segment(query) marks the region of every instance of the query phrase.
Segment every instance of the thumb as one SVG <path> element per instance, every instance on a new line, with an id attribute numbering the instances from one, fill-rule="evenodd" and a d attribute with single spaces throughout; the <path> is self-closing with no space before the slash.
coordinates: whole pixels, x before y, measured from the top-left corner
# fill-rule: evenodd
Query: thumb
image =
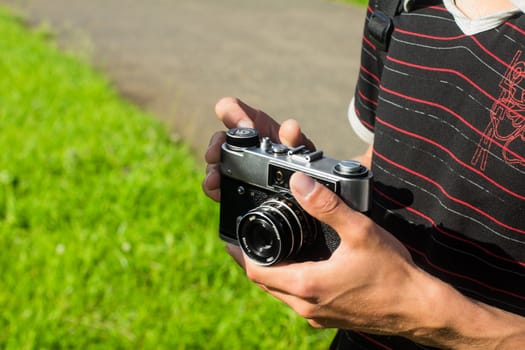
<path id="1" fill-rule="evenodd" d="M 316 219 L 327 224 L 337 231 L 340 236 L 346 231 L 348 231 L 348 225 L 360 222 L 361 214 L 348 207 L 338 195 L 326 187 L 305 174 L 298 172 L 293 174 L 290 180 L 290 187 L 293 195 L 303 209 Z"/>

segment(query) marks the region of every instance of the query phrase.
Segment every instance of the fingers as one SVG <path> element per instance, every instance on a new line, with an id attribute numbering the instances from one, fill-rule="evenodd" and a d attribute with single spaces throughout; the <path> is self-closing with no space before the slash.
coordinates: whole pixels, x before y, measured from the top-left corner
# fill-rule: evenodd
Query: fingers
<path id="1" fill-rule="evenodd" d="M 202 183 L 202 188 L 204 192 L 208 197 L 217 202 L 220 202 L 220 173 L 219 164 L 209 164 L 206 169 L 206 176 Z"/>
<path id="2" fill-rule="evenodd" d="M 319 278 L 324 278 L 331 275 L 331 260 L 322 261 L 294 263 L 289 264 L 285 263 L 274 266 L 270 268 L 257 265 L 248 260 L 242 260 L 248 278 L 256 283 L 265 285 L 267 289 L 284 301 L 284 295 L 289 295 L 315 304 L 317 299 L 325 285 Z M 318 220 L 326 223 L 338 232 L 342 241 L 350 241 L 349 245 L 359 245 L 364 236 L 353 231 L 357 226 L 361 226 L 369 220 L 361 214 L 352 210 L 332 191 L 303 173 L 297 173 L 292 176 L 290 183 L 292 193 L 303 209 Z M 238 250 L 236 252 L 236 260 L 244 259 Z"/>
<path id="3" fill-rule="evenodd" d="M 212 137 L 204 157 L 207 164 L 205 178 L 202 183 L 202 188 L 205 194 L 210 198 L 218 202 L 220 199 L 220 151 L 221 146 L 224 142 L 226 137 L 224 132 L 217 132 Z"/>
<path id="4" fill-rule="evenodd" d="M 270 267 L 262 266 L 255 264 L 246 257 L 238 246 L 230 244 L 226 244 L 226 249 L 239 266 L 244 269 L 248 278 L 255 283 L 268 292 L 286 302 L 286 297 L 306 300 L 317 301 L 315 296 L 317 291 L 312 289 L 314 276 L 319 275 L 313 271 L 325 268 L 318 262 L 314 264 L 310 262 L 277 265 Z"/>
<path id="5" fill-rule="evenodd" d="M 242 127 L 254 127 L 254 125 L 250 115 L 257 112 L 245 105 L 246 107 L 244 110 L 241 106 L 241 101 L 235 98 L 230 97 L 226 97 L 221 99 L 217 102 L 215 107 L 215 111 L 217 118 L 223 122 L 227 128 Z"/>
<path id="6" fill-rule="evenodd" d="M 305 145 L 309 150 L 315 150 L 315 146 L 302 132 L 298 122 L 292 119 L 290 119 L 283 122 L 279 130 L 279 138 L 280 142 L 288 146 L 293 147 L 301 145 Z"/>
<path id="7" fill-rule="evenodd" d="M 303 209 L 318 220 L 323 222 L 329 225 L 341 235 L 348 231 L 349 226 L 356 226 L 364 221 L 361 214 L 349 208 L 338 195 L 310 177 L 302 173 L 295 173 L 290 180 L 290 186 L 292 193 Z"/>
<path id="8" fill-rule="evenodd" d="M 301 316 L 307 319 L 315 316 L 315 313 L 318 309 L 317 305 L 318 300 L 314 297 L 310 298 L 302 298 L 294 294 L 289 292 L 291 286 L 299 286 L 296 291 L 301 294 L 300 288 L 303 290 L 302 294 L 310 293 L 305 288 L 300 286 L 305 283 L 293 276 L 296 274 L 291 274 L 289 278 L 280 278 L 283 281 L 282 286 L 271 286 L 258 282 L 259 279 L 267 279 L 266 273 L 273 276 L 274 267 L 270 268 L 261 267 L 245 261 L 245 257 L 239 247 L 231 244 L 227 244 L 226 249 L 240 267 L 246 270 L 249 277 L 262 289 L 290 306 Z M 316 321 L 308 320 L 311 325 L 319 328 L 324 326 Z M 281 270 L 280 276 L 289 276 Z"/>
<path id="9" fill-rule="evenodd" d="M 236 98 L 226 97 L 218 101 L 215 107 L 215 111 L 218 119 L 222 121 L 227 128 L 242 127 L 248 127 L 257 129 L 262 136 L 267 136 L 274 140 L 278 138 L 279 124 L 273 119 L 265 113 L 259 110 L 255 109 Z"/>
<path id="10" fill-rule="evenodd" d="M 249 106 L 236 98 L 222 98 L 216 105 L 215 109 L 217 116 L 228 128 L 241 127 L 250 127 L 258 129 L 262 136 L 267 136 L 275 140 L 278 138 L 279 128 L 279 124 L 264 113 Z M 216 201 L 220 201 L 220 169 L 219 165 L 221 158 L 221 147 L 226 139 L 226 133 L 221 131 L 214 134 L 211 139 L 207 150 L 204 156 L 205 160 L 208 165 L 206 169 L 206 176 L 202 183 L 202 188 L 207 196 Z M 293 139 L 295 135 L 288 136 Z"/>
<path id="11" fill-rule="evenodd" d="M 249 278 L 254 282 L 261 288 L 274 296 L 290 305 L 290 302 L 294 300 L 300 300 L 299 298 L 281 290 L 282 289 L 274 286 L 270 286 L 257 282 L 262 279 L 265 279 L 267 274 L 273 275 L 272 272 L 275 269 L 270 269 L 256 265 L 247 260 L 246 256 L 244 255 L 239 246 L 227 243 L 226 246 L 226 250 L 238 265 L 245 270 Z M 287 286 L 286 281 L 282 286 Z"/>
<path id="12" fill-rule="evenodd" d="M 256 128 L 263 137 L 269 137 L 273 140 L 284 144 L 288 146 L 297 146 L 303 144 L 313 151 L 315 148 L 313 144 L 302 132 L 297 121 L 291 119 L 284 122 L 280 125 L 275 120 L 265 113 L 246 104 L 237 98 L 227 97 L 218 101 L 215 107 L 217 118 L 222 121 L 227 128 L 242 127 Z"/>
<path id="13" fill-rule="evenodd" d="M 207 164 L 216 164 L 220 162 L 221 152 L 220 152 L 222 144 L 226 141 L 226 136 L 225 132 L 219 131 L 212 135 L 207 149 L 204 157 Z"/>
<path id="14" fill-rule="evenodd" d="M 215 107 L 217 118 L 221 120 L 227 128 L 242 127 L 251 127 L 257 129 L 261 135 L 269 137 L 273 140 L 292 147 L 303 145 L 312 150 L 316 149 L 312 142 L 303 134 L 297 121 L 293 120 L 286 120 L 281 126 L 273 119 L 262 111 L 253 108 L 236 98 L 227 97 L 218 101 Z M 219 166 L 221 155 L 221 146 L 226 141 L 226 136 L 224 132 L 217 132 L 212 137 L 209 145 L 204 157 L 207 164 L 206 172 L 206 176 L 202 183 L 203 190 L 207 196 L 216 201 L 220 201 L 220 170 Z"/>

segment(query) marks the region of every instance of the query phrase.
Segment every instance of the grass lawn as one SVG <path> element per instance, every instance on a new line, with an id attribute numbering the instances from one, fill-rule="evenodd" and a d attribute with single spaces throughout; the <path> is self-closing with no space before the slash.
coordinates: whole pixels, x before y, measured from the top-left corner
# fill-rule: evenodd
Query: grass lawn
<path id="1" fill-rule="evenodd" d="M 326 349 L 334 332 L 314 330 L 291 311 L 249 283 L 225 252 L 217 234 L 218 206 L 201 194 L 202 165 L 192 158 L 185 145 L 171 140 L 164 126 L 120 98 L 105 78 L 79 59 L 59 51 L 46 31 L 27 31 L 19 21 L 0 8 L 0 182 L 0 349 Z"/>
<path id="2" fill-rule="evenodd" d="M 335 0 L 337 1 L 350 4 L 355 4 L 363 6 L 366 6 L 368 4 L 369 0 Z"/>

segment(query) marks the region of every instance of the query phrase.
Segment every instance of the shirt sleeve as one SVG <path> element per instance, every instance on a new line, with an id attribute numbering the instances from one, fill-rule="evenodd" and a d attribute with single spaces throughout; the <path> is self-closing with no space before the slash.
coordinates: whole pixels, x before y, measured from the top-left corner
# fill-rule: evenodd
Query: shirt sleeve
<path id="1" fill-rule="evenodd" d="M 353 130 L 359 138 L 363 141 L 368 144 L 373 144 L 374 138 L 374 133 L 369 129 L 365 127 L 357 115 L 355 108 L 355 97 L 351 99 L 348 110 L 348 119 Z"/>
<path id="2" fill-rule="evenodd" d="M 370 16 L 373 12 L 372 6 L 368 7 L 362 39 L 360 68 L 354 96 L 350 104 L 348 112 L 348 118 L 353 129 L 359 137 L 369 144 L 373 143 L 376 111 L 378 105 L 381 76 L 383 69 L 383 62 L 380 58 L 375 46 L 368 36 L 366 28 Z"/>

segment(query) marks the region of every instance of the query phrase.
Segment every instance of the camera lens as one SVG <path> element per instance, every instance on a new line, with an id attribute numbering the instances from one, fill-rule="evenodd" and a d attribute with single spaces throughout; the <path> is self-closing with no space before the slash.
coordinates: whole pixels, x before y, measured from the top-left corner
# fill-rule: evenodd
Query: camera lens
<path id="1" fill-rule="evenodd" d="M 243 236 L 243 241 L 247 247 L 250 247 L 249 250 L 252 254 L 251 255 L 256 256 L 258 260 L 263 260 L 265 261 L 269 258 L 279 255 L 279 250 L 281 246 L 279 242 L 280 237 L 276 234 L 277 228 L 273 226 L 271 219 L 257 215 L 251 215 L 242 226 L 242 230 L 245 234 Z"/>
<path id="2" fill-rule="evenodd" d="M 285 194 L 270 198 L 240 218 L 237 228 L 238 241 L 243 252 L 251 259 L 261 265 L 272 265 L 284 260 L 293 258 L 305 247 L 311 245 L 316 238 L 317 227 L 313 219 L 305 213 L 290 195 Z"/>

